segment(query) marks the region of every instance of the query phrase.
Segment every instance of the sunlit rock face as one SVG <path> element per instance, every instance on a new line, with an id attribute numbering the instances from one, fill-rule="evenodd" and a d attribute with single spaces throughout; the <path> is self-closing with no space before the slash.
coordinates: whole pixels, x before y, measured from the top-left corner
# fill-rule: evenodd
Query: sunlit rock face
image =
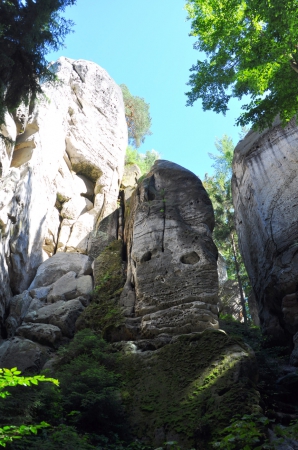
<path id="1" fill-rule="evenodd" d="M 265 331 L 280 342 L 287 334 L 294 335 L 298 330 L 298 303 L 297 299 L 298 281 L 298 228 L 297 224 L 298 210 L 298 130 L 295 120 L 293 120 L 283 129 L 277 120 L 272 128 L 261 133 L 251 132 L 236 146 L 233 167 L 233 174 L 232 186 L 238 236 L 242 255 L 258 301 L 261 324 Z"/>
<path id="2" fill-rule="evenodd" d="M 105 70 L 94 63 L 82 60 L 75 61 L 62 57 L 50 66 L 60 81 L 55 85 L 43 85 L 44 96 L 39 97 L 29 108 L 20 107 L 13 118 L 9 114 L 1 133 L 17 142 L 12 148 L 10 141 L 1 142 L 0 217 L 1 242 L 0 247 L 0 305 L 2 316 L 12 295 L 20 294 L 29 287 L 40 264 L 46 259 L 58 252 L 67 252 L 87 254 L 90 246 L 92 231 L 97 222 L 117 209 L 117 199 L 124 166 L 124 157 L 127 144 L 127 130 L 121 89 L 110 77 Z"/>
<path id="3" fill-rule="evenodd" d="M 127 246 L 128 263 L 127 280 L 121 298 L 121 303 L 126 315 L 126 329 L 128 336 L 152 338 L 160 334 L 177 334 L 201 331 L 207 328 L 218 328 L 218 303 L 217 250 L 210 236 L 214 226 L 213 209 L 209 198 L 199 179 L 191 172 L 176 164 L 167 161 L 159 160 L 139 186 L 130 201 L 130 214 L 125 226 L 125 238 Z"/>

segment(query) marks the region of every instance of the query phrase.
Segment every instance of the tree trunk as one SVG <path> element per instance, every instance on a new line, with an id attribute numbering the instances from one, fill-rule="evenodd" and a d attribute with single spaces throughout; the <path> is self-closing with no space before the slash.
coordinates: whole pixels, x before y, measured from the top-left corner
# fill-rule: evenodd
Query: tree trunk
<path id="1" fill-rule="evenodd" d="M 238 283 L 240 294 L 242 309 L 244 319 L 244 323 L 247 328 L 247 317 L 245 305 L 245 301 L 240 273 L 239 263 L 237 257 L 237 252 L 236 245 L 233 233 L 231 233 L 232 246 L 233 250 L 233 255 L 234 255 L 236 271 Z"/>

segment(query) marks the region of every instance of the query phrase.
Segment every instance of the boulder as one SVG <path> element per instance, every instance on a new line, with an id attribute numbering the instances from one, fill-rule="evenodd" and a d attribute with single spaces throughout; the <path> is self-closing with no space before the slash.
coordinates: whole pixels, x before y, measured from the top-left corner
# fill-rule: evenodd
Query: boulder
<path id="1" fill-rule="evenodd" d="M 58 253 L 52 257 L 39 266 L 35 277 L 29 288 L 30 291 L 39 287 L 47 286 L 53 283 L 59 279 L 63 275 L 67 273 L 72 271 L 79 276 L 86 275 L 92 273 L 91 262 L 88 256 L 76 253 L 77 254 L 63 253 Z"/>
<path id="2" fill-rule="evenodd" d="M 67 302 L 61 300 L 55 303 L 48 305 L 47 304 L 37 310 L 34 310 L 30 312 L 26 315 L 24 319 L 24 323 L 39 323 L 46 324 L 50 323 L 50 320 L 52 316 L 59 307 L 65 305 L 66 303 Z"/>
<path id="3" fill-rule="evenodd" d="M 45 306 L 45 302 L 40 300 L 36 298 L 34 298 L 31 302 L 27 313 L 30 313 L 35 311 Z"/>
<path id="4" fill-rule="evenodd" d="M 80 296 L 84 297 L 87 301 L 89 299 L 93 286 L 92 279 L 90 275 L 83 276 L 79 278 L 76 278 L 76 272 L 70 271 L 53 284 L 52 290 L 50 292 L 47 297 L 47 302 L 52 303 L 56 302 L 60 300 L 70 300 Z"/>
<path id="5" fill-rule="evenodd" d="M 75 324 L 78 318 L 83 311 L 84 307 L 79 299 L 75 299 L 64 303 L 64 304 L 59 306 L 54 312 L 50 318 L 49 323 L 58 327 L 61 331 L 64 336 L 71 338 L 74 336 L 75 328 Z"/>
<path id="6" fill-rule="evenodd" d="M 62 338 L 62 334 L 60 329 L 56 326 L 48 324 L 28 323 L 20 326 L 17 330 L 16 334 L 22 337 L 46 346 L 55 347 L 59 342 Z"/>
<path id="7" fill-rule="evenodd" d="M 244 139 L 237 146 L 234 153 L 232 186 L 237 232 L 239 239 L 239 245 L 258 305 L 262 330 L 279 344 L 288 340 L 298 331 L 298 304 L 297 300 L 298 260 L 298 229 L 297 225 L 298 205 L 298 164 L 296 150 L 298 143 L 298 129 L 295 117 L 283 128 L 277 118 L 272 128 L 265 130 L 261 133 L 250 131 Z"/>
<path id="8" fill-rule="evenodd" d="M 32 297 L 30 295 L 28 291 L 24 291 L 23 293 L 13 297 L 10 303 L 10 311 L 8 317 L 5 322 L 6 331 L 9 338 L 14 336 L 16 328 L 21 324 L 28 311 L 30 305 L 32 301 Z"/>
<path id="9" fill-rule="evenodd" d="M 207 328 L 218 328 L 218 299 L 217 250 L 212 240 L 212 232 L 214 225 L 214 218 L 212 204 L 200 180 L 191 172 L 176 164 L 166 161 L 158 160 L 131 198 L 130 207 L 130 214 L 126 222 L 124 234 L 128 261 L 126 284 L 121 295 L 120 304 L 127 319 L 127 327 L 132 331 L 130 318 L 136 318 L 134 336 L 153 337 L 162 333 L 177 334 L 201 331 Z"/>
<path id="10" fill-rule="evenodd" d="M 52 284 L 48 286 L 43 286 L 38 288 L 32 289 L 30 289 L 29 293 L 31 297 L 39 300 L 42 301 L 46 300 L 47 297 L 52 288 Z"/>
<path id="11" fill-rule="evenodd" d="M 66 302 L 61 300 L 49 305 L 47 305 L 39 309 L 28 314 L 24 319 L 25 323 L 49 324 L 57 326 L 61 331 L 64 336 L 71 338 L 73 337 L 75 329 L 75 323 L 79 316 L 83 312 L 84 308 L 79 299 L 74 299 Z"/>
<path id="12" fill-rule="evenodd" d="M 13 337 L 2 342 L 0 346 L 0 366 L 6 368 L 10 368 L 17 367 L 21 372 L 28 371 L 36 372 L 40 370 L 50 355 L 49 349 L 27 339 L 20 337 Z"/>

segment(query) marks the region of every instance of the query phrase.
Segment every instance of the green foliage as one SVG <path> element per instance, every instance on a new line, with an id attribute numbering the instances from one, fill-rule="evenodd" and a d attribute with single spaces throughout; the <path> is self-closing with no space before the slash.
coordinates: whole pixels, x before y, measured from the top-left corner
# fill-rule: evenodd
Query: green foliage
<path id="1" fill-rule="evenodd" d="M 47 378 L 43 375 L 37 375 L 28 377 L 20 376 L 21 372 L 16 368 L 8 369 L 4 368 L 0 370 L 0 397 L 4 398 L 11 394 L 4 388 L 20 385 L 25 386 L 36 385 L 40 382 L 50 382 L 58 386 L 59 384 L 58 380 L 51 378 Z"/>
<path id="2" fill-rule="evenodd" d="M 291 421 L 290 426 L 286 427 L 279 425 L 275 426 L 274 431 L 277 437 L 278 437 L 277 441 L 279 444 L 284 442 L 284 438 L 297 440 L 298 432 L 298 419 Z"/>
<path id="3" fill-rule="evenodd" d="M 94 266 L 95 287 L 90 305 L 84 311 L 80 316 L 76 325 L 78 329 L 89 328 L 99 333 L 106 338 L 111 330 L 121 325 L 124 319 L 120 308 L 118 305 L 119 298 L 123 288 L 125 281 L 122 265 L 122 248 L 123 244 L 121 240 L 115 240 L 107 246 L 95 261 Z"/>
<path id="4" fill-rule="evenodd" d="M 23 439 L 21 443 L 15 443 L 12 450 L 27 450 L 25 449 L 38 450 L 42 449 L 45 450 L 57 450 L 58 448 L 62 450 L 91 450 L 96 448 L 89 443 L 88 436 L 85 436 L 78 434 L 74 427 L 69 426 L 65 425 L 59 425 L 58 427 L 54 427 L 45 431 L 45 430 L 36 437 L 31 437 Z"/>
<path id="5" fill-rule="evenodd" d="M 202 100 L 203 109 L 225 114 L 228 109 L 228 104 L 231 98 L 241 98 L 246 95 L 250 96 L 250 102 L 242 106 L 243 112 L 235 123 L 239 125 L 251 124 L 260 129 L 270 126 L 278 113 L 285 125 L 298 111 L 298 49 L 297 45 L 298 37 L 298 5 L 297 0 L 286 0 L 282 3 L 278 0 L 224 0 L 220 1 L 210 0 L 188 0 L 186 7 L 191 22 L 192 34 L 198 38 L 193 48 L 205 53 L 206 57 L 192 66 L 189 84 L 192 90 L 187 93 L 189 106 L 198 99 Z"/>
<path id="6" fill-rule="evenodd" d="M 126 165 L 133 164 L 137 164 L 141 171 L 142 176 L 143 175 L 149 172 L 151 168 L 156 160 L 160 159 L 160 154 L 154 150 L 149 150 L 144 154 L 138 152 L 137 150 L 130 146 L 128 146 L 126 151 L 125 162 Z"/>
<path id="7" fill-rule="evenodd" d="M 51 428 L 43 431 L 36 436 L 28 436 L 24 442 L 10 444 L 9 449 L 15 450 L 31 448 L 36 449 L 44 448 L 50 450 L 59 448 L 88 450 L 92 448 L 110 450 L 126 448 L 129 438 L 122 409 L 120 391 L 122 384 L 118 369 L 118 356 L 108 344 L 91 330 L 84 330 L 77 333 L 69 345 L 60 348 L 51 370 L 60 381 L 59 389 L 48 382 L 40 386 L 34 386 L 31 397 L 25 397 L 23 393 L 19 391 L 14 399 L 13 387 L 12 394 L 3 401 L 9 401 L 6 408 L 0 410 L 1 415 L 5 416 L 14 414 L 13 406 L 21 411 L 14 411 L 25 418 L 26 411 L 30 411 L 31 419 L 36 422 L 43 421 L 51 424 Z M 18 417 L 19 422 L 23 417 Z M 24 389 L 22 385 L 18 388 Z"/>
<path id="8" fill-rule="evenodd" d="M 124 103 L 125 107 L 125 113 L 128 129 L 128 135 L 130 144 L 137 148 L 144 142 L 146 136 L 153 134 L 150 129 L 151 127 L 151 118 L 149 112 L 149 104 L 145 102 L 143 98 L 137 96 L 133 96 L 126 85 L 122 84 L 120 86 L 122 90 Z"/>
<path id="9" fill-rule="evenodd" d="M 38 385 L 39 382 L 50 382 L 56 385 L 60 385 L 59 384 L 58 380 L 51 378 L 47 378 L 43 375 L 39 375 L 27 377 L 21 376 L 21 371 L 19 371 L 15 368 L 9 369 L 4 368 L 0 370 L 0 397 L 5 398 L 10 395 L 10 392 L 5 389 L 8 388 L 18 386 L 27 386 Z M 24 436 L 32 433 L 37 434 L 38 430 L 49 426 L 46 422 L 42 422 L 37 425 L 22 425 L 18 426 L 12 425 L 7 425 L 0 428 L 0 446 L 6 447 L 6 444 L 16 439 L 20 439 Z"/>
<path id="10" fill-rule="evenodd" d="M 202 333 L 195 333 L 191 335 L 182 335 L 174 342 L 146 355 L 139 353 L 126 353 L 121 359 L 120 369 L 123 374 L 123 383 L 122 396 L 125 409 L 130 419 L 132 430 L 139 439 L 148 438 L 153 438 L 156 429 L 163 428 L 179 436 L 179 445 L 184 449 L 189 449 L 194 446 L 198 448 L 207 449 L 212 436 L 216 436 L 221 429 L 229 424 L 231 410 L 236 414 L 251 413 L 258 401 L 257 394 L 249 381 L 244 378 L 235 382 L 233 376 L 237 371 L 237 365 L 241 363 L 226 355 L 231 346 L 242 345 L 244 351 L 248 351 L 240 339 L 234 340 L 221 331 L 213 330 L 206 330 Z"/>
<path id="11" fill-rule="evenodd" d="M 123 419 L 119 392 L 120 378 L 115 372 L 117 356 L 111 352 L 106 342 L 90 330 L 86 329 L 77 333 L 71 343 L 66 347 L 60 349 L 58 353 L 58 360 L 55 370 L 55 374 L 60 380 L 60 391 L 45 392 L 39 408 L 39 413 L 46 420 L 54 415 L 58 409 L 61 415 L 57 417 L 57 424 L 62 421 L 68 425 L 75 425 L 81 431 L 106 435 L 121 430 Z"/>
<path id="12" fill-rule="evenodd" d="M 250 449 L 261 450 L 265 449 L 272 450 L 279 448 L 280 445 L 285 444 L 285 439 L 297 439 L 298 433 L 298 420 L 292 422 L 289 427 L 284 427 L 278 425 L 274 427 L 274 431 L 276 438 L 271 444 L 268 438 L 268 429 L 274 421 L 269 419 L 267 417 L 256 414 L 252 414 L 250 415 L 245 415 L 240 418 L 235 418 L 232 420 L 230 425 L 221 431 L 222 439 L 213 441 L 213 448 L 228 450 L 252 450 Z"/>
<path id="13" fill-rule="evenodd" d="M 221 139 L 217 139 L 215 143 L 217 150 L 219 154 L 208 154 L 214 161 L 213 166 L 216 173 L 212 176 L 206 174 L 203 183 L 206 190 L 212 202 L 215 216 L 215 226 L 213 234 L 213 238 L 218 248 L 220 253 L 224 258 L 227 265 L 228 279 L 237 280 L 237 263 L 238 261 L 239 274 L 241 281 L 248 296 L 250 288 L 248 276 L 238 246 L 238 239 L 235 228 L 234 207 L 233 207 L 231 186 L 232 164 L 234 149 L 234 145 L 232 139 L 225 134 Z M 248 132 L 244 128 L 243 133 Z"/>
<path id="14" fill-rule="evenodd" d="M 4 123 L 4 116 L 6 107 L 10 112 L 22 102 L 28 105 L 30 98 L 43 91 L 39 81 L 55 81 L 56 77 L 48 68 L 48 63 L 45 57 L 51 51 L 57 51 L 62 45 L 65 37 L 71 30 L 72 22 L 64 18 L 61 14 L 67 6 L 75 4 L 76 0 L 30 0 L 24 1 L 20 0 L 0 1 L 0 124 Z"/>
<path id="15" fill-rule="evenodd" d="M 227 427 L 219 433 L 224 437 L 219 441 L 217 440 L 213 442 L 213 448 L 228 450 L 249 450 L 253 449 L 257 450 L 268 449 L 272 449 L 267 439 L 266 432 L 266 426 L 269 426 L 270 420 L 266 417 L 254 414 L 250 415 L 245 415 L 239 419 L 233 419 L 230 426 Z"/>

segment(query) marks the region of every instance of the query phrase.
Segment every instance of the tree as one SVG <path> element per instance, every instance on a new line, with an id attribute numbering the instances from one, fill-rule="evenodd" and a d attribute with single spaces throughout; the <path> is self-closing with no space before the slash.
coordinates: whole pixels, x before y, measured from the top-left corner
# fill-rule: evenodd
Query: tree
<path id="1" fill-rule="evenodd" d="M 148 149 L 144 155 L 143 153 L 139 153 L 136 149 L 130 146 L 128 146 L 126 150 L 125 163 L 126 165 L 133 164 L 137 164 L 141 171 L 142 176 L 143 175 L 147 173 L 148 173 L 156 160 L 160 159 L 160 155 L 157 151 L 153 150 L 153 149 L 149 151 Z"/>
<path id="2" fill-rule="evenodd" d="M 55 385 L 59 385 L 58 380 L 51 378 L 47 378 L 43 375 L 39 375 L 33 376 L 28 377 L 20 376 L 21 372 L 17 370 L 17 368 L 8 369 L 4 368 L 5 369 L 0 369 L 0 397 L 5 398 L 10 394 L 5 388 L 20 385 L 25 386 L 36 385 L 40 382 L 51 382 L 55 384 Z M 42 422 L 38 425 L 5 426 L 0 429 L 0 446 L 5 447 L 8 442 L 11 442 L 16 439 L 20 439 L 21 437 L 32 433 L 36 434 L 39 429 L 50 426 L 46 422 Z"/>
<path id="3" fill-rule="evenodd" d="M 221 139 L 217 139 L 215 145 L 220 155 L 208 154 L 214 161 L 215 175 L 210 177 L 207 173 L 203 182 L 204 186 L 208 193 L 213 205 L 215 217 L 215 226 L 213 234 L 214 241 L 227 264 L 228 279 L 236 279 L 239 287 L 243 317 L 246 325 L 247 319 L 245 298 L 244 291 L 244 285 L 248 286 L 248 277 L 245 268 L 238 246 L 238 238 L 236 233 L 231 188 L 232 163 L 234 147 L 232 139 L 225 135 Z"/>
<path id="4" fill-rule="evenodd" d="M 55 75 L 49 70 L 46 55 L 50 50 L 57 51 L 62 45 L 65 37 L 70 31 L 73 23 L 60 15 L 67 6 L 75 4 L 76 0 L 1 0 L 0 5 L 0 125 L 4 123 L 4 116 L 6 108 L 10 113 L 22 102 L 28 104 L 31 98 L 42 92 L 40 81 L 55 81 Z"/>
<path id="5" fill-rule="evenodd" d="M 192 105 L 198 99 L 202 100 L 203 109 L 225 114 L 228 109 L 229 100 L 234 97 L 240 99 L 245 95 L 250 95 L 250 102 L 241 107 L 244 111 L 236 121 L 238 125 L 253 123 L 253 127 L 260 130 L 272 125 L 274 119 L 279 113 L 283 124 L 287 123 L 296 113 L 298 108 L 298 0 L 224 0 L 187 0 L 186 8 L 191 22 L 191 35 L 199 37 L 193 48 L 206 53 L 206 58 L 192 66 L 189 84 L 192 90 L 187 93 L 188 99 L 187 104 Z"/>
<path id="6" fill-rule="evenodd" d="M 149 112 L 149 104 L 145 102 L 143 98 L 137 96 L 133 96 L 126 85 L 122 84 L 120 86 L 122 90 L 125 108 L 125 113 L 128 129 L 128 135 L 130 144 L 137 148 L 144 142 L 146 136 L 153 134 L 150 129 L 151 125 L 151 118 Z"/>

